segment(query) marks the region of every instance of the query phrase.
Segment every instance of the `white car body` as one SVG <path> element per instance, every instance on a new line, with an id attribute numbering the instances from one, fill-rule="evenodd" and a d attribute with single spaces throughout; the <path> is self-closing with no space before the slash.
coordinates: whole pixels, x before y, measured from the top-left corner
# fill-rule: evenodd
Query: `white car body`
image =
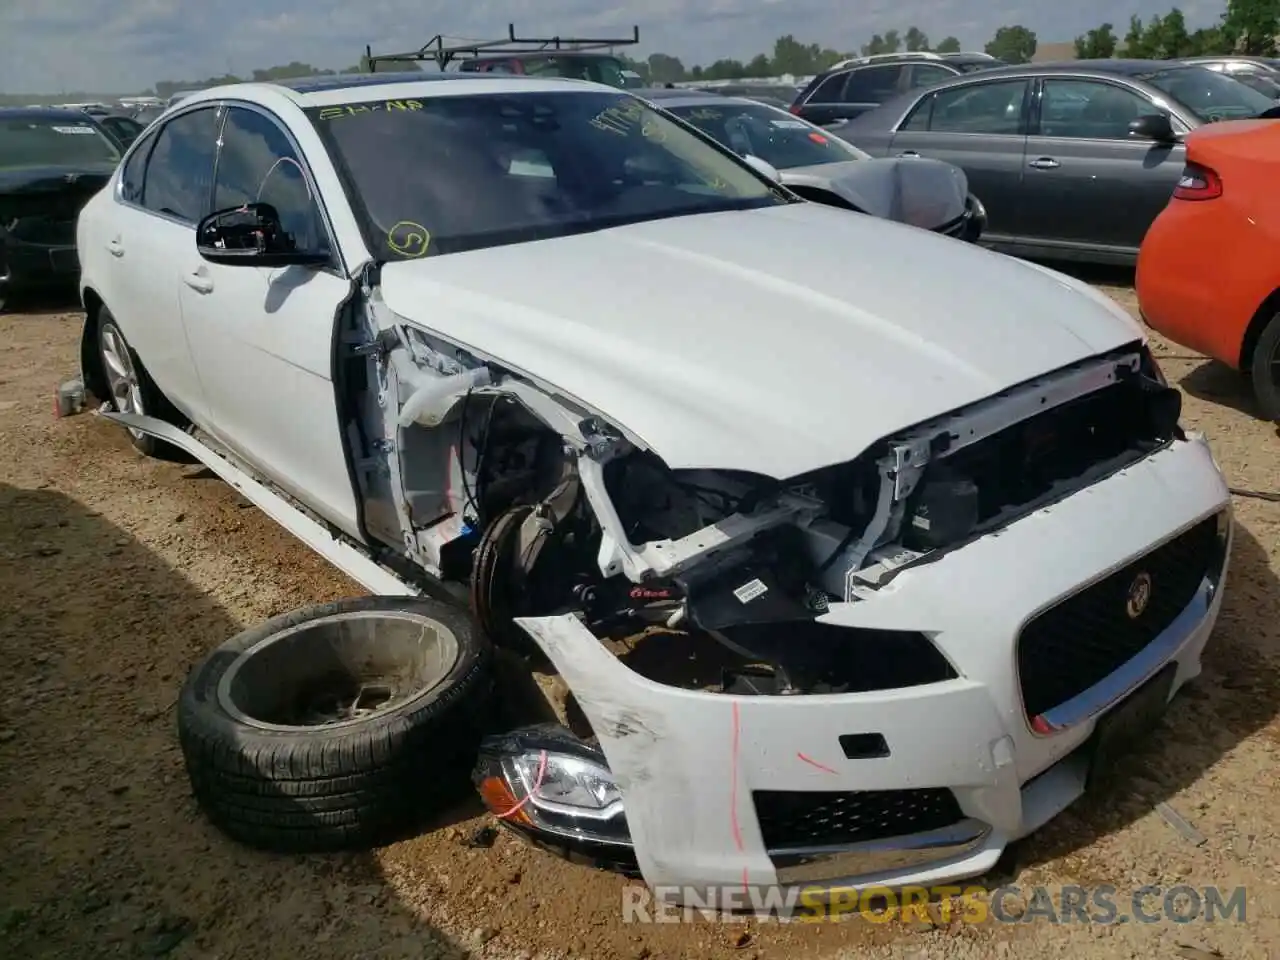
<path id="1" fill-rule="evenodd" d="M 352 101 L 602 89 L 572 81 L 485 77 L 297 90 L 252 83 L 192 93 L 134 146 L 131 156 L 174 117 L 210 103 L 247 105 L 276 119 L 303 158 L 337 252 L 336 264 L 283 284 L 291 269 L 216 265 L 197 253 L 193 225 L 123 202 L 120 183 L 130 159 L 81 215 L 78 236 L 90 333 L 98 306 L 107 306 L 159 388 L 209 442 L 145 416 L 120 420 L 192 451 L 286 526 L 377 593 L 411 593 L 443 571 L 447 546 L 465 534 L 456 410 L 466 395 L 512 397 L 567 444 L 600 533 L 598 575 L 640 583 L 733 560 L 762 531 L 795 526 L 815 559 L 843 551 L 823 583 L 832 600 L 817 621 L 854 630 L 923 633 L 955 671 L 951 680 L 868 692 L 754 696 L 690 689 L 630 669 L 571 612 L 519 620 L 567 681 L 598 738 L 620 792 L 639 870 L 651 885 L 889 885 L 946 882 L 986 872 L 1006 846 L 1064 810 L 1084 789 L 1088 745 L 1098 719 L 1167 664 L 1175 671 L 1169 695 L 1195 676 L 1220 607 L 1230 536 L 1230 495 L 1203 438 L 1181 434 L 935 558 L 883 538 L 899 525 L 926 468 L 1036 414 L 1114 386 L 1144 364 L 1142 329 L 1114 303 L 1072 278 L 902 225 L 808 204 L 653 220 L 596 232 L 366 267 L 375 259 L 329 153 L 303 109 Z M 1192 597 L 1138 653 L 1070 700 L 1029 718 L 1017 670 L 1019 636 L 1033 618 L 1140 561 L 1206 523 L 1214 529 Z M 832 525 L 826 505 L 803 485 L 784 487 L 754 512 L 736 513 L 680 538 L 631 543 L 604 480 L 607 463 L 647 449 L 672 470 L 745 471 L 784 482 L 877 451 L 879 503 L 864 531 Z M 949 790 L 961 815 L 941 827 L 867 841 L 770 845 L 753 799 L 757 791 L 838 792 Z M 335 370 L 360 354 L 380 388 L 358 416 L 383 433 L 355 452 Z M 840 750 L 843 735 L 881 736 L 884 752 L 854 759 Z M 396 525 L 434 495 L 446 517 L 428 527 Z M 351 479 L 364 469 L 382 478 L 377 496 Z M 84 352 L 87 382 L 97 377 L 91 342 Z M 334 329 L 344 315 L 360 329 Z"/>

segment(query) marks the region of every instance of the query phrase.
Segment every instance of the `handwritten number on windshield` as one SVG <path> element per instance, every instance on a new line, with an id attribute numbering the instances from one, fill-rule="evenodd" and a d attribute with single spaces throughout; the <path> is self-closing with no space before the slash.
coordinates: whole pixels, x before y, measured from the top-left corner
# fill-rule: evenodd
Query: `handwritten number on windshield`
<path id="1" fill-rule="evenodd" d="M 425 256 L 428 250 L 431 238 L 428 230 L 422 225 L 412 221 L 402 220 L 393 225 L 387 233 L 387 243 L 391 250 L 404 257 L 412 259 Z"/>

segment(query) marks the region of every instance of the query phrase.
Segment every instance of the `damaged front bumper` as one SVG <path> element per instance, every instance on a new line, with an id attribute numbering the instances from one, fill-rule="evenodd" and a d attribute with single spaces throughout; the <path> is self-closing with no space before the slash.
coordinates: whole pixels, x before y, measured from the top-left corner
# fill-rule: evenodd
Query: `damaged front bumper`
<path id="1" fill-rule="evenodd" d="M 644 879 L 654 887 L 803 886 L 829 889 L 875 885 L 936 884 L 981 874 L 993 866 L 1006 844 L 1042 826 L 1085 790 L 1091 739 L 1097 720 L 1165 666 L 1172 665 L 1170 695 L 1200 671 L 1200 655 L 1219 613 L 1230 535 L 1230 495 L 1203 439 L 1184 439 L 1057 503 L 926 565 L 905 570 L 867 599 L 833 604 L 822 621 L 851 628 L 918 631 L 930 637 L 955 668 L 956 678 L 906 689 L 854 694 L 736 696 L 677 688 L 642 677 L 621 662 L 572 615 L 519 620 L 555 665 L 590 723 L 624 806 L 627 842 Z M 1066 609 L 1080 597 L 1127 599 L 1126 584 L 1146 582 L 1144 608 L 1180 577 L 1187 588 L 1157 633 L 1111 671 L 1061 703 L 1045 687 L 1053 678 L 1030 679 L 1037 665 L 1018 650 L 1033 641 L 1084 662 L 1115 645 L 1087 630 L 1074 639 L 1045 639 L 1049 613 Z M 1114 612 L 1117 637 L 1135 638 L 1122 608 Z"/>

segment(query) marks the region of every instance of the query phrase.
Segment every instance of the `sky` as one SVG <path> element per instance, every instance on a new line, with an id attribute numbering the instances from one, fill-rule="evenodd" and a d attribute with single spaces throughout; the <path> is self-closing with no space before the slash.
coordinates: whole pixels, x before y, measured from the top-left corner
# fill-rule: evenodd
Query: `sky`
<path id="1" fill-rule="evenodd" d="M 1144 17 L 1167 12 L 1171 0 L 851 0 L 461 0 L 0 0 L 0 89 L 6 93 L 71 91 L 136 92 L 162 80 L 196 80 L 299 60 L 322 68 L 341 68 L 355 63 L 367 43 L 380 52 L 417 48 L 435 35 L 479 39 L 503 37 L 512 21 L 520 34 L 627 36 L 639 24 L 641 56 L 657 50 L 680 57 L 687 66 L 726 57 L 746 60 L 784 34 L 841 50 L 854 50 L 876 33 L 918 25 L 933 41 L 955 34 L 966 49 L 980 49 L 1000 25 L 1021 24 L 1035 31 L 1041 43 L 1065 41 L 1107 20 L 1122 34 L 1132 13 Z M 1185 0 L 1180 5 L 1191 27 L 1210 25 L 1220 15 L 1225 0 Z"/>

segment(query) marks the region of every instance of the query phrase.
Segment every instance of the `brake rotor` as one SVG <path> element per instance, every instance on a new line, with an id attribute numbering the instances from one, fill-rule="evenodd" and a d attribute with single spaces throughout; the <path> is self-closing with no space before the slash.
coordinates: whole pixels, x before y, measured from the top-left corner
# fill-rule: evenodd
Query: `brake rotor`
<path id="1" fill-rule="evenodd" d="M 476 549 L 471 579 L 470 600 L 475 617 L 483 630 L 496 645 L 526 653 L 536 651 L 536 646 L 523 630 L 512 621 L 522 615 L 524 591 L 520 587 L 521 578 L 516 569 L 515 558 L 521 527 L 534 508 L 529 505 L 517 505 L 501 513 L 486 529 Z"/>

